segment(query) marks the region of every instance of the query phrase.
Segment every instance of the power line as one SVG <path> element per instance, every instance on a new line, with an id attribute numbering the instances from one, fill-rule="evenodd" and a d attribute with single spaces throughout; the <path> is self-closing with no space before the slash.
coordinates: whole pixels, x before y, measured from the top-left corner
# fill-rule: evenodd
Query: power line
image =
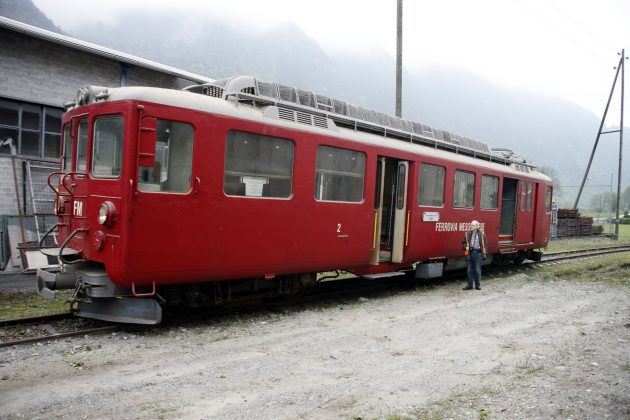
<path id="1" fill-rule="evenodd" d="M 582 49 L 608 67 L 610 65 L 609 61 L 604 58 L 597 53 L 586 46 L 577 40 L 576 38 L 566 31 L 563 30 L 559 27 L 552 21 L 546 17 L 542 15 L 537 11 L 531 8 L 525 3 L 517 0 L 512 3 L 517 4 L 525 9 L 544 23 L 549 27 L 553 29 L 557 32 L 565 37 L 574 44 L 578 47 Z M 616 54 L 617 51 L 613 49 Z"/>
<path id="2" fill-rule="evenodd" d="M 578 21 L 561 8 L 552 0 L 550 0 L 550 4 L 558 11 L 562 14 L 569 20 L 573 23 L 609 49 L 611 52 L 615 53 L 619 52 L 615 48 L 611 46 L 606 42 L 590 30 L 584 25 Z"/>

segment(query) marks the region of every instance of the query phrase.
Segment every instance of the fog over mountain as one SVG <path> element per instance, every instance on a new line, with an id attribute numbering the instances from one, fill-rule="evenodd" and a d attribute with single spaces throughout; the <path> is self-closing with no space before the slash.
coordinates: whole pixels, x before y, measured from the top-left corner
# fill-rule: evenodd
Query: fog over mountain
<path id="1" fill-rule="evenodd" d="M 181 13 L 161 14 L 148 12 L 141 15 L 134 13 L 123 14 L 114 24 L 87 24 L 68 34 L 77 38 L 218 79 L 240 74 L 246 74 L 309 90 L 389 113 L 394 111 L 395 59 L 382 51 L 373 51 L 369 54 L 348 52 L 342 55 L 325 51 L 294 24 L 286 23 L 263 33 L 259 28 L 253 31 L 245 25 L 202 16 L 192 16 Z M 403 83 L 403 117 L 489 143 L 491 147 L 511 148 L 537 165 L 553 168 L 556 174 L 556 184 L 560 186 L 560 204 L 572 205 L 580 181 L 588 161 L 599 123 L 599 117 L 572 103 L 559 98 L 502 88 L 474 74 L 454 68 L 427 67 L 413 72 L 405 69 Z M 595 184 L 609 183 L 610 173 L 617 174 L 618 135 L 608 135 L 601 140 L 592 171 Z M 606 92 L 602 92 L 602 110 L 604 106 Z M 630 182 L 630 176 L 624 176 L 624 184 Z M 604 191 L 594 188 L 586 193 Z"/>

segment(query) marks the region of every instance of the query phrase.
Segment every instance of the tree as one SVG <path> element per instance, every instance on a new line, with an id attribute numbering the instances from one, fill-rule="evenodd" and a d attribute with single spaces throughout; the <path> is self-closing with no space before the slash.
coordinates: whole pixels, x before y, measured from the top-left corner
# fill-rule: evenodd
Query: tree
<path id="1" fill-rule="evenodd" d="M 630 209 L 630 186 L 628 186 L 622 191 L 621 195 L 620 206 L 621 209 Z"/>
<path id="2" fill-rule="evenodd" d="M 611 211 L 615 211 L 617 193 L 608 192 L 600 192 L 592 195 L 590 203 L 593 209 L 598 212 Z"/>

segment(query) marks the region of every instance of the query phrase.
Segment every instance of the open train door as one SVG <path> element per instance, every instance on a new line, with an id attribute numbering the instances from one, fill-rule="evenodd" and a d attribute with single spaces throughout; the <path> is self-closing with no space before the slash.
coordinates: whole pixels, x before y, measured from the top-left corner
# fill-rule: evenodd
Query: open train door
<path id="1" fill-rule="evenodd" d="M 406 238 L 407 189 L 408 183 L 409 162 L 385 157 L 379 157 L 377 172 L 375 207 L 374 234 L 373 250 L 371 264 L 376 265 L 380 262 L 388 262 L 397 263 L 402 262 Z"/>

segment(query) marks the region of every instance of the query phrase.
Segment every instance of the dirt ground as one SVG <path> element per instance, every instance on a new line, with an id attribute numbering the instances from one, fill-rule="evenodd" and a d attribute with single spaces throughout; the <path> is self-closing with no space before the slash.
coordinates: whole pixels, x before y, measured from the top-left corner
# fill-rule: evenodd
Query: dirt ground
<path id="1" fill-rule="evenodd" d="M 627 284 L 602 281 L 580 282 L 534 272 L 500 279 L 483 279 L 481 291 L 462 291 L 463 282 L 453 281 L 351 300 L 310 304 L 306 307 L 236 316 L 183 327 L 162 328 L 143 332 L 79 338 L 0 350 L 0 418 L 182 418 L 277 419 L 384 418 L 388 419 L 505 418 L 628 418 L 630 411 L 630 289 Z"/>

